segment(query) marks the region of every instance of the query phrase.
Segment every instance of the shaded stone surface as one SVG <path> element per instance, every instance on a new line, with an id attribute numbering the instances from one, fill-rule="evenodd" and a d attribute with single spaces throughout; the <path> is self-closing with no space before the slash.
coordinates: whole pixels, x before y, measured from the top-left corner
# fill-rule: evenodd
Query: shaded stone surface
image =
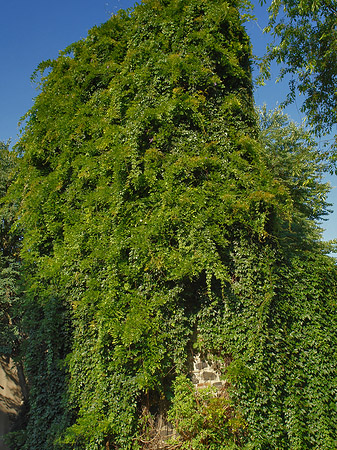
<path id="1" fill-rule="evenodd" d="M 195 368 L 198 370 L 201 370 L 207 367 L 208 366 L 206 362 L 202 361 L 200 362 L 199 362 L 195 364 Z"/>
<path id="2" fill-rule="evenodd" d="M 204 373 L 203 371 L 202 377 L 204 381 L 209 381 L 213 380 L 212 381 L 218 378 L 217 374 L 214 372 L 209 371 L 205 371 Z"/>
<path id="3" fill-rule="evenodd" d="M 13 361 L 8 358 L 0 357 L 0 450 L 6 450 L 9 448 L 4 444 L 3 437 L 10 429 L 14 421 L 23 402 L 23 398 L 19 382 L 19 378 L 17 369 L 14 364 Z"/>

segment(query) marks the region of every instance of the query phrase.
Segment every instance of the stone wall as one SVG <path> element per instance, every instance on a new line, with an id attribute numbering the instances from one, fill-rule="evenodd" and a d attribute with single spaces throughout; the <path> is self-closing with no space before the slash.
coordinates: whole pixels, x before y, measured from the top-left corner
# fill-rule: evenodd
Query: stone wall
<path id="1" fill-rule="evenodd" d="M 17 368 L 9 358 L 0 357 L 0 450 L 7 450 L 2 438 L 10 429 L 14 421 L 23 402 L 23 398 L 19 382 L 19 378 Z"/>
<path id="2" fill-rule="evenodd" d="M 217 361 L 216 361 L 210 357 L 202 357 L 199 353 L 193 357 L 193 368 L 191 372 L 191 379 L 196 388 L 202 388 L 210 386 L 214 387 L 220 390 L 225 386 L 225 381 L 221 379 L 221 375 L 224 367 Z"/>

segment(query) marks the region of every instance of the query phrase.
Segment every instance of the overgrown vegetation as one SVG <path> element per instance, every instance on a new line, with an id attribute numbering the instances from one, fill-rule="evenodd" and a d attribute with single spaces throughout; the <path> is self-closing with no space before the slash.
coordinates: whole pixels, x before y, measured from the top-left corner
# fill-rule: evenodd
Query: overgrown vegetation
<path id="1" fill-rule="evenodd" d="M 9 199 L 5 200 L 8 189 L 15 179 L 16 169 L 16 159 L 14 153 L 9 151 L 8 144 L 0 142 L 0 325 L 0 354 L 7 356 L 17 355 L 19 350 L 20 335 L 19 324 L 20 307 L 19 303 L 21 286 L 20 279 L 20 268 L 19 259 L 20 241 L 22 234 L 14 227 L 17 205 L 13 200 Z"/>
<path id="2" fill-rule="evenodd" d="M 174 426 L 176 436 L 171 439 L 171 448 L 188 449 L 213 450 L 222 450 L 242 448 L 245 438 L 245 433 L 246 423 L 238 411 L 235 411 L 226 391 L 218 392 L 210 387 L 197 390 L 190 380 L 184 375 L 179 375 L 174 383 L 174 394 L 173 403 L 169 413 L 169 419 Z"/>
<path id="3" fill-rule="evenodd" d="M 328 188 L 320 179 L 325 167 L 310 135 L 280 113 L 262 112 L 260 123 L 254 110 L 250 65 L 250 45 L 238 10 L 240 3 L 209 0 L 146 0 L 128 14 L 122 11 L 100 27 L 93 28 L 86 39 L 70 46 L 57 59 L 39 65 L 41 91 L 27 117 L 26 129 L 17 147 L 19 170 L 10 195 L 19 203 L 18 223 L 24 231 L 21 254 L 24 276 L 21 328 L 27 337 L 22 356 L 30 388 L 29 413 L 26 425 L 11 435 L 10 442 L 14 450 L 71 449 L 75 450 L 140 449 L 143 422 L 139 419 L 145 403 L 149 414 L 157 415 L 164 400 L 176 430 L 175 441 L 166 447 L 186 449 L 335 449 L 337 380 L 334 375 L 336 339 L 336 267 L 320 237 L 317 221 L 327 210 L 325 196 Z M 225 373 L 227 390 L 222 398 L 209 391 L 194 392 L 188 380 L 189 358 L 193 352 L 211 352 L 220 360 L 229 356 L 232 361 Z"/>

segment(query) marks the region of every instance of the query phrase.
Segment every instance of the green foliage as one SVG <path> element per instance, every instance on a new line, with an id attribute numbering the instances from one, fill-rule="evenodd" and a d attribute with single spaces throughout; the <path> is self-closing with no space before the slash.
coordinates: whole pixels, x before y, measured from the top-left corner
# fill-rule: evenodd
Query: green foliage
<path id="1" fill-rule="evenodd" d="M 228 371 L 233 397 L 215 398 L 211 392 L 192 393 L 185 376 L 177 378 L 170 416 L 179 418 L 180 448 L 296 449 L 310 441 L 318 448 L 331 448 L 335 422 L 329 415 L 334 412 L 335 387 L 330 375 L 335 356 L 329 347 L 320 360 L 320 347 L 313 340 L 319 322 L 333 343 L 336 331 L 328 323 L 336 277 L 334 265 L 324 253 L 315 221 L 325 210 L 325 186 L 318 181 L 322 168 L 310 137 L 279 114 L 263 117 L 269 124 L 259 128 L 253 104 L 250 65 L 250 45 L 236 3 L 211 0 L 147 0 L 128 13 L 120 12 L 100 27 L 93 28 L 86 39 L 70 46 L 55 60 L 40 64 L 40 93 L 28 114 L 26 129 L 17 147 L 20 157 L 19 174 L 11 193 L 21 200 L 17 221 L 25 230 L 21 255 L 24 263 L 25 292 L 23 328 L 28 337 L 25 348 L 25 367 L 30 386 L 30 410 L 26 427 L 12 436 L 13 450 L 72 449 L 76 450 L 137 449 L 138 419 L 145 396 L 170 399 L 172 380 L 188 370 L 188 356 L 194 347 L 217 354 L 220 359 L 231 354 L 233 362 Z M 304 401 L 323 412 L 320 422 L 301 408 L 292 374 L 303 377 L 308 386 Z M 319 394 L 320 371 L 324 372 L 329 393 Z M 308 310 L 317 312 L 312 322 L 303 320 Z M 306 374 L 305 358 L 315 363 Z M 293 357 L 301 352 L 298 365 Z"/>
<path id="2" fill-rule="evenodd" d="M 336 60 L 337 56 L 336 47 L 337 40 L 336 36 L 335 21 L 337 10 L 337 5 L 335 1 L 325 0 L 303 0 L 299 2 L 291 0 L 277 0 L 272 2 L 269 8 L 270 20 L 266 31 L 271 33 L 275 41 L 269 45 L 261 67 L 265 76 L 270 75 L 270 64 L 272 60 L 282 65 L 280 72 L 280 79 L 290 76 L 290 91 L 287 102 L 293 101 L 297 92 L 305 95 L 302 109 L 307 115 L 310 123 L 318 134 L 330 130 L 336 122 Z"/>
<path id="3" fill-rule="evenodd" d="M 208 388 L 196 390 L 193 384 L 184 374 L 176 378 L 174 385 L 174 396 L 173 403 L 168 415 L 169 420 L 173 424 L 178 435 L 172 442 L 173 448 L 193 450 L 231 450 L 242 448 L 240 437 L 244 434 L 245 422 L 239 414 L 235 414 L 229 399 L 222 396 L 218 396 L 215 390 Z"/>
<path id="4" fill-rule="evenodd" d="M 21 291 L 19 253 L 21 232 L 12 228 L 15 218 L 15 214 L 17 205 L 12 199 L 4 200 L 9 187 L 15 178 L 17 163 L 14 153 L 9 151 L 8 145 L 0 142 L 0 354 L 9 356 L 13 356 L 17 355 L 20 342 L 19 318 L 20 312 L 20 289 Z"/>
<path id="5" fill-rule="evenodd" d="M 215 302 L 199 313 L 198 331 L 200 349 L 213 348 L 220 357 L 230 354 L 233 360 L 226 374 L 231 386 L 230 391 L 232 399 L 240 408 L 247 425 L 245 445 L 255 449 L 287 449 L 336 448 L 335 398 L 337 385 L 333 370 L 335 358 L 336 326 L 336 262 L 324 254 L 324 246 L 319 239 L 319 228 L 313 219 L 326 211 L 324 200 L 327 186 L 321 183 L 319 177 L 324 166 L 318 151 L 303 130 L 288 121 L 287 117 L 277 111 L 272 114 L 263 111 L 261 118 L 261 138 L 264 142 L 270 169 L 287 184 L 294 205 L 293 220 L 291 226 L 278 220 L 273 222 L 273 238 L 268 242 L 252 242 L 249 236 L 237 233 L 231 257 L 232 283 L 226 290 L 223 300 Z M 306 176 L 306 184 L 302 178 L 302 170 Z"/>
<path id="6" fill-rule="evenodd" d="M 259 144 L 254 140 L 255 118 L 251 97 L 250 48 L 235 4 L 211 2 L 150 2 L 140 4 L 130 16 L 121 13 L 101 27 L 91 30 L 87 39 L 73 45 L 55 60 L 39 68 L 51 70 L 41 80 L 41 92 L 29 114 L 27 126 L 18 148 L 23 155 L 21 173 L 17 188 L 25 192 L 19 217 L 25 228 L 23 255 L 35 304 L 48 305 L 55 291 L 72 309 L 72 345 L 72 350 L 67 359 L 69 374 L 69 400 L 79 419 L 66 435 L 65 442 L 75 443 L 77 434 L 83 446 L 104 446 L 104 434 L 117 445 L 123 434 L 115 419 L 105 419 L 111 412 L 113 398 L 120 390 L 110 380 L 123 374 L 137 390 L 164 389 L 164 379 L 176 368 L 185 366 L 187 345 L 193 333 L 195 311 L 211 293 L 212 278 L 222 285 L 228 279 L 227 262 L 233 227 L 248 227 L 258 236 L 264 233 L 264 221 L 257 212 L 257 204 L 269 204 L 270 209 L 284 207 L 277 200 L 283 198 L 282 189 L 269 178 L 260 176 Z M 132 437 L 132 413 L 126 409 L 120 416 L 131 427 L 128 432 Z M 88 422 L 97 433 L 87 433 Z"/>
<path id="7" fill-rule="evenodd" d="M 300 246 L 312 249 L 313 241 L 321 239 L 321 229 L 317 226 L 330 211 L 326 199 L 330 188 L 329 184 L 323 182 L 324 174 L 329 170 L 329 164 L 320 150 L 313 136 L 303 125 L 299 126 L 290 120 L 281 110 L 268 111 L 264 107 L 260 112 L 260 119 L 259 124 L 260 134 L 259 138 L 264 145 L 267 166 L 277 180 L 282 180 L 291 198 L 292 210 L 291 227 L 283 222 L 274 223 L 274 227 L 282 227 L 282 230 L 275 230 L 282 238 L 279 243 L 284 243 L 289 247 L 291 252 L 295 252 Z"/>
<path id="8" fill-rule="evenodd" d="M 336 448 L 336 404 L 334 400 L 337 386 L 334 371 L 336 332 L 336 269 L 334 261 L 325 256 L 306 251 L 286 259 L 279 251 L 259 245 L 253 245 L 241 238 L 237 243 L 232 257 L 235 262 L 234 282 L 223 305 L 219 305 L 202 314 L 199 326 L 200 339 L 206 347 L 215 346 L 220 354 L 231 354 L 233 359 L 226 375 L 231 384 L 230 392 L 233 401 L 239 408 L 247 425 L 245 442 L 249 449 L 287 449 Z"/>
<path id="9" fill-rule="evenodd" d="M 65 369 L 63 360 L 66 354 L 69 353 L 70 327 L 67 308 L 56 295 L 51 295 L 46 302 L 46 298 L 42 299 L 44 288 L 42 282 L 33 295 L 33 290 L 26 279 L 27 290 L 21 306 L 24 312 L 24 316 L 20 324 L 28 338 L 23 342 L 21 351 L 22 359 L 29 388 L 29 400 L 27 406 L 25 429 L 17 429 L 9 435 L 8 441 L 11 449 L 39 450 L 51 448 L 64 449 L 68 447 L 55 443 L 61 432 L 73 421 L 73 413 L 66 403 L 66 394 L 67 390 Z M 36 296 L 41 291 L 41 297 Z"/>
<path id="10" fill-rule="evenodd" d="M 87 386 L 83 384 L 84 390 L 84 398 L 81 397 L 81 403 L 85 405 L 83 408 L 84 415 L 80 412 L 80 416 L 76 423 L 69 428 L 65 438 L 61 440 L 60 445 L 70 444 L 70 448 L 79 449 L 86 448 L 93 449 L 108 448 L 113 444 L 116 448 L 129 449 L 134 448 L 135 432 L 137 424 L 137 396 L 139 393 L 139 389 L 135 380 L 122 373 L 103 373 L 103 369 L 102 364 L 95 368 L 90 372 L 80 374 L 81 377 L 87 375 L 92 377 L 96 375 L 98 377 L 93 381 L 97 384 L 94 392 L 87 392 Z M 79 391 L 78 386 L 73 386 L 73 395 L 78 397 L 83 393 Z M 89 411 L 87 411 L 86 405 L 90 405 Z M 93 423 L 97 424 L 93 430 Z M 87 381 L 86 385 L 91 385 Z"/>

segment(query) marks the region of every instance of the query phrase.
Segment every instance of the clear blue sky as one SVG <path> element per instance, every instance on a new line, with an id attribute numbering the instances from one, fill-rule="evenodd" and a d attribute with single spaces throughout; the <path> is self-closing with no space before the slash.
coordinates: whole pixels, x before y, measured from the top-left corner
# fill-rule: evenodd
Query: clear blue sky
<path id="1" fill-rule="evenodd" d="M 2 2 L 0 21 L 0 47 L 2 66 L 0 74 L 0 141 L 10 140 L 13 144 L 17 139 L 19 131 L 18 123 L 20 119 L 30 108 L 37 93 L 35 87 L 30 78 L 39 63 L 44 60 L 56 58 L 59 52 L 72 43 L 86 37 L 88 31 L 92 26 L 101 24 L 120 9 L 126 9 L 133 6 L 134 0 L 59 0 L 55 3 L 44 0 L 17 0 Z M 255 12 L 258 19 L 256 23 L 251 22 L 246 25 L 246 29 L 252 40 L 254 54 L 262 55 L 268 38 L 262 34 L 262 29 L 267 25 L 267 6 L 257 6 Z M 287 84 L 275 84 L 274 78 L 265 87 L 256 89 L 255 98 L 257 106 L 266 103 L 267 107 L 271 109 L 284 100 L 287 90 Z M 329 220 L 322 225 L 326 230 L 324 234 L 325 239 L 337 238 L 337 212 L 330 215 Z M 291 106 L 286 111 L 296 122 L 300 122 L 305 117 L 299 111 L 300 103 Z M 337 189 L 333 189 L 329 197 L 330 202 L 334 204 L 333 209 L 337 209 Z M 330 177 L 329 180 L 333 187 L 337 183 L 336 177 Z"/>

